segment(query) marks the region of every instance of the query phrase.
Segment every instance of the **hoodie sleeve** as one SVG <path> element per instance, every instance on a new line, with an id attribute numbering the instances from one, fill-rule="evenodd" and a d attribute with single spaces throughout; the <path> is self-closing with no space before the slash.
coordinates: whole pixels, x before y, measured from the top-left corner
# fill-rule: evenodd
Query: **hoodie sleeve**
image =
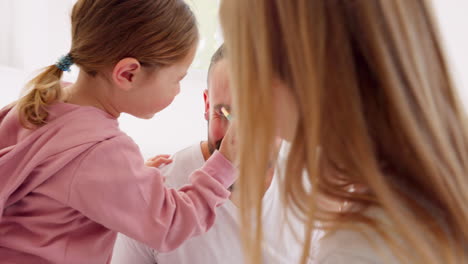
<path id="1" fill-rule="evenodd" d="M 112 230 L 117 231 L 146 244 L 155 249 L 162 252 L 175 249 L 190 237 L 206 232 L 213 224 L 215 219 L 215 209 L 229 197 L 230 193 L 227 189 L 234 181 L 235 169 L 229 161 L 219 152 L 215 152 L 202 168 L 192 173 L 189 178 L 191 183 L 178 190 L 167 188 L 163 182 L 163 177 L 158 169 L 144 166 L 144 161 L 136 144 L 127 136 L 120 136 L 100 143 L 90 150 L 81 161 L 74 174 L 69 193 L 69 205 L 76 209 L 92 220 Z"/>

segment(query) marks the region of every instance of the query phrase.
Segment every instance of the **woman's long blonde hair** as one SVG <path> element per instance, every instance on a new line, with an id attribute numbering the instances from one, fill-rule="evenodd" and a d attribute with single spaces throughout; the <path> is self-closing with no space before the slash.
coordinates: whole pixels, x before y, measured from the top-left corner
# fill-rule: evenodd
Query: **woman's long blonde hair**
<path id="1" fill-rule="evenodd" d="M 304 263 L 310 247 L 310 232 L 318 221 L 329 232 L 342 228 L 369 229 L 376 231 L 387 243 L 393 252 L 402 262 L 421 263 L 460 263 L 466 259 L 468 236 L 468 143 L 466 117 L 455 91 L 443 53 L 429 2 L 422 0 L 223 0 L 221 8 L 221 20 L 225 36 L 228 59 L 231 65 L 235 115 L 237 116 L 239 144 L 241 206 L 245 245 L 250 263 L 260 263 L 261 218 L 261 196 L 264 179 L 258 176 L 264 173 L 274 137 L 275 122 L 272 90 L 273 80 L 278 78 L 285 83 L 294 96 L 299 114 L 299 121 L 288 157 L 287 168 L 282 186 L 285 206 L 294 210 L 308 227 L 304 244 Z M 319 206 L 317 197 L 329 199 L 350 205 L 346 211 L 336 212 Z M 364 210 L 370 207 L 381 208 L 390 221 L 390 226 L 366 215 Z M 302 177 L 302 171 L 307 171 L 307 177 Z"/>
<path id="2" fill-rule="evenodd" d="M 198 30 L 194 14 L 183 0 L 134 0 L 130 1 L 112 0 L 78 0 L 74 6 L 71 16 L 72 34 L 72 46 L 69 54 L 77 66 L 83 71 L 92 76 L 101 75 L 103 70 L 113 66 L 120 60 L 127 57 L 135 58 L 145 67 L 162 67 L 170 65 L 184 58 L 196 44 L 198 40 Z M 54 65 L 50 65 L 27 85 L 29 89 L 26 95 L 19 100 L 18 107 L 22 124 L 27 127 L 33 128 L 45 124 L 48 116 L 47 107 L 62 98 L 62 90 L 60 82 L 63 72 Z"/>

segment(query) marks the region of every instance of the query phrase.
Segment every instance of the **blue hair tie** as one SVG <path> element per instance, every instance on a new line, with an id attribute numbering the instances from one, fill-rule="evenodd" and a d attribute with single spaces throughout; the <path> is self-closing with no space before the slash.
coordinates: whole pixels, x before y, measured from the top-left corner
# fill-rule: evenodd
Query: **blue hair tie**
<path id="1" fill-rule="evenodd" d="M 66 54 L 68 55 L 63 56 L 59 59 L 55 65 L 56 65 L 56 67 L 65 72 L 65 71 L 70 72 L 70 67 L 74 64 L 73 59 L 70 54 Z"/>

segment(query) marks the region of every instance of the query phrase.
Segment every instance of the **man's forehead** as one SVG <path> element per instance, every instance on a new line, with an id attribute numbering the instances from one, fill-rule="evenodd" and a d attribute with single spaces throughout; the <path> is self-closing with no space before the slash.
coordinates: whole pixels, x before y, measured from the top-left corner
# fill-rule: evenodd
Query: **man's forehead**
<path id="1" fill-rule="evenodd" d="M 209 94 L 211 97 L 220 98 L 229 97 L 230 99 L 231 91 L 229 86 L 229 82 L 224 82 L 226 83 L 218 83 L 214 85 L 211 86 L 208 90 Z"/>
<path id="2" fill-rule="evenodd" d="M 216 64 L 212 69 L 208 86 L 208 90 L 210 98 L 210 100 L 219 100 L 224 101 L 225 104 L 230 104 L 231 97 L 231 93 L 229 85 L 227 66 L 224 59 Z"/>
<path id="3" fill-rule="evenodd" d="M 231 97 L 230 90 L 228 89 L 220 89 L 216 88 L 209 91 L 209 96 L 211 104 L 212 105 L 223 105 L 230 106 L 231 104 Z"/>

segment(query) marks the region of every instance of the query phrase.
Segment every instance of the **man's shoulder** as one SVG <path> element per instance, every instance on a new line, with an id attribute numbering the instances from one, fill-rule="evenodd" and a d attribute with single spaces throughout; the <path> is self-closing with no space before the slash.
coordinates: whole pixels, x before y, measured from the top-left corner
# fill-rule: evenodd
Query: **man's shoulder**
<path id="1" fill-rule="evenodd" d="M 178 151 L 174 154 L 172 155 L 173 159 L 177 159 L 183 161 L 184 161 L 193 157 L 193 155 L 198 154 L 198 152 L 201 156 L 201 150 L 200 143 L 196 143 Z"/>
<path id="2" fill-rule="evenodd" d="M 204 160 L 200 145 L 199 143 L 185 148 L 175 153 L 171 158 L 173 162 L 161 168 L 161 172 L 166 178 L 167 183 L 169 186 L 177 188 L 189 183 L 189 175 L 194 171 L 202 167 L 205 161 Z"/>
<path id="3" fill-rule="evenodd" d="M 163 173 L 172 169 L 178 167 L 182 166 L 187 168 L 193 166 L 197 166 L 196 169 L 203 165 L 204 161 L 203 156 L 201 149 L 200 144 L 194 144 L 183 149 L 178 151 L 170 157 L 173 162 L 160 168 Z"/>
<path id="4" fill-rule="evenodd" d="M 136 263 L 143 264 L 155 264 L 156 260 L 155 251 L 148 246 L 131 238 L 119 233 L 117 236 L 114 246 L 113 254 L 112 259 L 112 264 Z"/>

